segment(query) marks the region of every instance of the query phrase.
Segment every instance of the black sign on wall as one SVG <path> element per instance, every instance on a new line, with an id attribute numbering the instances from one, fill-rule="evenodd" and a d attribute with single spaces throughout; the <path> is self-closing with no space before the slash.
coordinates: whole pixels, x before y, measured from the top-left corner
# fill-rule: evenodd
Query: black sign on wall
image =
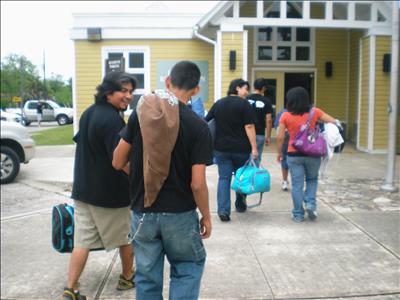
<path id="1" fill-rule="evenodd" d="M 105 64 L 106 62 L 106 74 L 107 74 L 111 72 L 121 71 L 125 71 L 125 61 L 124 57 L 119 58 L 121 59 L 106 59 Z"/>

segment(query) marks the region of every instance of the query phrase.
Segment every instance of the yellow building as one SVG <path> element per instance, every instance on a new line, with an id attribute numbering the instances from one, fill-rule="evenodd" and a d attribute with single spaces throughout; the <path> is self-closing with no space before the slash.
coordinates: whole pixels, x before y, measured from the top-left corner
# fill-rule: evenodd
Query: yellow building
<path id="1" fill-rule="evenodd" d="M 387 151 L 388 129 L 387 104 L 389 100 L 390 74 L 386 61 L 391 55 L 391 1 L 218 1 L 207 14 L 189 13 L 104 13 L 74 14 L 74 24 L 71 33 L 75 46 L 74 102 L 76 120 L 93 101 L 94 89 L 115 61 L 120 61 L 124 70 L 136 75 L 139 85 L 135 97 L 164 87 L 164 78 L 174 63 L 181 60 L 191 60 L 197 63 L 202 73 L 200 96 L 207 109 L 217 100 L 225 95 L 230 81 L 235 78 L 243 78 L 251 83 L 258 77 L 267 78 L 270 87 L 269 92 L 277 111 L 284 106 L 284 94 L 292 87 L 301 85 L 308 90 L 315 105 L 344 122 L 348 139 L 354 142 L 359 150 L 376 153 Z M 400 138 L 396 138 L 400 150 Z"/>

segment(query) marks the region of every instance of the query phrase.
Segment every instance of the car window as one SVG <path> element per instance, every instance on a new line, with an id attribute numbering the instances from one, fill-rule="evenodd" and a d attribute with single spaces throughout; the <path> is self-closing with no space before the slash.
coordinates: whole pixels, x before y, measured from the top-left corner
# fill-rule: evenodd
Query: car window
<path id="1" fill-rule="evenodd" d="M 30 102 L 28 105 L 28 109 L 36 109 L 37 107 L 37 103 L 35 102 Z"/>
<path id="2" fill-rule="evenodd" d="M 56 108 L 60 108 L 60 105 L 57 103 L 53 101 L 50 101 L 48 102 L 51 107 Z"/>
<path id="3" fill-rule="evenodd" d="M 44 102 L 43 109 L 54 109 L 49 105 L 51 104 L 45 103 Z"/>

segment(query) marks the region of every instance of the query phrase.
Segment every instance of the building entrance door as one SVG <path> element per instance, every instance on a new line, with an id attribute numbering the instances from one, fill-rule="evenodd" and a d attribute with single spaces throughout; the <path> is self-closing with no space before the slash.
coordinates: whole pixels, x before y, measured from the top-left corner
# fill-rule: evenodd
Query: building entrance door
<path id="1" fill-rule="evenodd" d="M 304 88 L 308 92 L 310 97 L 311 103 L 314 103 L 314 73 L 285 73 L 285 89 L 284 93 L 286 96 L 286 94 L 291 88 L 299 86 Z M 286 98 L 284 104 L 286 105 Z"/>
<path id="2" fill-rule="evenodd" d="M 275 72 L 259 70 L 255 71 L 253 81 L 258 78 L 264 78 L 268 81 L 268 86 L 266 94 L 270 99 L 273 106 L 276 112 L 282 109 L 284 104 L 284 83 L 285 73 L 279 71 Z"/>

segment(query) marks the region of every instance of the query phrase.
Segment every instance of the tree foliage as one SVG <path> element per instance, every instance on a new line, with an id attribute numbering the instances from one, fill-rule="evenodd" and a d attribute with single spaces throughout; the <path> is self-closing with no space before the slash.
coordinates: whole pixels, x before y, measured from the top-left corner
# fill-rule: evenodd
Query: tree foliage
<path id="1" fill-rule="evenodd" d="M 12 101 L 13 97 L 21 97 L 24 101 L 30 99 L 52 99 L 65 106 L 72 106 L 72 85 L 70 80 L 66 83 L 61 76 L 52 74 L 51 78 L 46 80 L 46 85 L 39 75 L 37 67 L 23 55 L 10 54 L 1 63 L 1 108 L 12 105 Z"/>

